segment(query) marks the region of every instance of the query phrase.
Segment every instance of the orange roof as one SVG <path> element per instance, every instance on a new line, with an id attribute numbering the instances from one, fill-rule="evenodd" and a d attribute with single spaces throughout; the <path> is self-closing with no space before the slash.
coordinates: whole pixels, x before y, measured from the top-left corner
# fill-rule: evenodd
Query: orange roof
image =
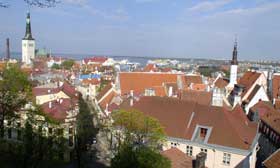
<path id="1" fill-rule="evenodd" d="M 164 156 L 168 158 L 171 162 L 172 168 L 193 168 L 192 159 L 190 156 L 188 156 L 184 153 L 178 149 L 174 147 L 173 149 L 173 147 L 169 149 L 162 152 L 160 153 Z"/>
<path id="2" fill-rule="evenodd" d="M 221 88 L 225 88 L 229 83 L 229 80 L 227 80 L 223 78 L 218 78 L 215 82 L 215 84 L 214 82 L 215 87 Z"/>
<path id="3" fill-rule="evenodd" d="M 246 72 L 245 72 L 243 76 L 238 80 L 238 84 L 243 86 L 245 87 L 244 89 L 243 96 L 246 95 L 246 94 L 248 91 L 253 85 L 256 81 L 261 75 L 261 73 L 248 71 Z"/>
<path id="4" fill-rule="evenodd" d="M 113 91 L 111 91 L 99 104 L 103 110 L 105 110 L 107 103 L 109 106 L 112 100 L 117 94 Z"/>
<path id="5" fill-rule="evenodd" d="M 280 98 L 280 75 L 275 75 L 273 76 L 272 85 L 272 91 L 273 95 L 272 96 L 277 99 L 279 96 Z"/>
<path id="6" fill-rule="evenodd" d="M 201 91 L 205 91 L 207 89 L 207 85 L 206 84 L 202 84 L 195 83 L 191 84 L 191 88 L 192 90 Z"/>
<path id="7" fill-rule="evenodd" d="M 199 84 L 202 84 L 202 77 L 198 75 L 188 75 L 184 77 L 185 83 L 188 87 L 191 83 Z"/>
<path id="8" fill-rule="evenodd" d="M 139 94 L 144 93 L 145 89 L 151 88 L 157 86 L 163 86 L 164 83 L 176 83 L 178 74 L 162 73 L 156 73 L 138 72 L 123 72 L 119 73 L 120 86 L 121 92 L 122 95 L 127 94 L 132 90 L 136 93 Z"/>
<path id="9" fill-rule="evenodd" d="M 0 71 L 4 71 L 5 67 L 6 67 L 6 63 L 4 62 L 0 62 Z"/>
<path id="10" fill-rule="evenodd" d="M 87 85 L 91 84 L 92 85 L 96 85 L 100 84 L 100 81 L 97 79 L 83 79 L 82 82 L 82 84 Z"/>
<path id="11" fill-rule="evenodd" d="M 148 64 L 144 67 L 143 71 L 146 72 L 154 72 L 158 71 L 158 70 L 155 64 Z"/>
<path id="12" fill-rule="evenodd" d="M 164 97 L 162 96 L 167 96 L 166 93 L 165 88 L 162 86 L 153 86 L 155 87 L 151 87 L 155 90 L 155 96 L 159 96 Z"/>

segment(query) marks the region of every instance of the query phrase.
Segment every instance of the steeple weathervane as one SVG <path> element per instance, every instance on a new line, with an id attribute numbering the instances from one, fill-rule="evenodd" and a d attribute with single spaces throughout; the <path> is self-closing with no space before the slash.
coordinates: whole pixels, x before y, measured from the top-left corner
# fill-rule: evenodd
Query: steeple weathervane
<path id="1" fill-rule="evenodd" d="M 32 36 L 31 27 L 30 16 L 30 12 L 27 13 L 26 24 L 26 32 L 24 38 L 24 40 L 34 40 Z"/>
<path id="2" fill-rule="evenodd" d="M 233 52 L 231 64 L 233 65 L 237 65 L 238 64 L 237 57 L 238 53 L 237 48 L 237 37 L 235 37 L 235 40 Z"/>

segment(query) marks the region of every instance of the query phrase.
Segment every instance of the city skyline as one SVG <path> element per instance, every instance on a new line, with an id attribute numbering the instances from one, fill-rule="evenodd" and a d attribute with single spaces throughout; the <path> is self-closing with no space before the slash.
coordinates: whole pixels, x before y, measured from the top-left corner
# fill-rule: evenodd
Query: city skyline
<path id="1" fill-rule="evenodd" d="M 280 23 L 275 22 L 280 15 L 280 3 L 274 0 L 267 1 L 253 0 L 243 2 L 236 0 L 194 1 L 185 2 L 181 1 L 171 2 L 156 0 L 112 1 L 108 2 L 102 2 L 83 0 L 63 0 L 63 3 L 59 4 L 54 8 L 30 8 L 32 29 L 33 35 L 37 42 L 39 48 L 45 47 L 52 50 L 53 53 L 74 53 L 129 56 L 144 56 L 178 58 L 189 58 L 230 59 L 234 41 L 235 34 L 238 34 L 238 41 L 239 59 L 244 60 L 264 59 L 271 60 L 276 60 L 278 55 L 278 49 L 277 45 L 280 41 L 278 30 L 280 26 Z M 26 12 L 29 8 L 22 2 L 12 2 L 10 8 L 0 10 L 0 16 L 9 16 L 8 19 L 2 21 L 0 40 L 0 51 L 5 52 L 5 39 L 9 37 L 11 42 L 11 51 L 15 52 L 20 51 L 21 45 L 21 39 L 24 37 Z"/>

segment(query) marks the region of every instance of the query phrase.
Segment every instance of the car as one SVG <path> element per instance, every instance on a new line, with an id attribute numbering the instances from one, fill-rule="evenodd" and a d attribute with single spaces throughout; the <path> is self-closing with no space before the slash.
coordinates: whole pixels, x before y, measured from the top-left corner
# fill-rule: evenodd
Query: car
<path id="1" fill-rule="evenodd" d="M 95 138 L 93 138 L 92 143 L 95 144 L 97 143 L 97 139 Z"/>

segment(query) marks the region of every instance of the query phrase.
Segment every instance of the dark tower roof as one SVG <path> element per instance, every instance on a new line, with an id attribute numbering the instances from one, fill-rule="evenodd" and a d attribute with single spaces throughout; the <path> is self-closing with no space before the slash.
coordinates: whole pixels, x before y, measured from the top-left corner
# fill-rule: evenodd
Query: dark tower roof
<path id="1" fill-rule="evenodd" d="M 9 60 L 10 58 L 10 49 L 9 38 L 7 38 L 6 41 L 6 59 Z"/>
<path id="2" fill-rule="evenodd" d="M 30 13 L 28 11 L 26 21 L 26 32 L 24 37 L 23 40 L 34 40 L 32 36 L 31 27 L 30 17 Z"/>
<path id="3" fill-rule="evenodd" d="M 234 47 L 233 52 L 232 58 L 231 65 L 238 65 L 237 57 L 238 53 L 237 48 L 237 39 L 235 39 Z"/>

